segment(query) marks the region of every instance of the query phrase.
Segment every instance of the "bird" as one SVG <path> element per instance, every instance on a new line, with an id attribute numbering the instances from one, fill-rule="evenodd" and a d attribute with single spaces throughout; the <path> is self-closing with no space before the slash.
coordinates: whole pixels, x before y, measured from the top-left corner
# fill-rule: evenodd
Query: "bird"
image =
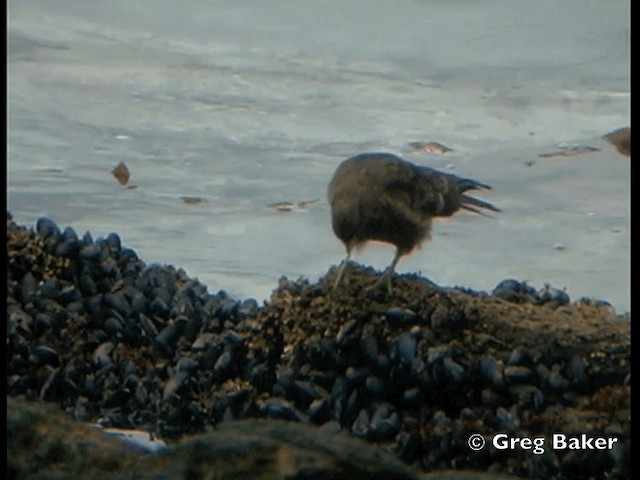
<path id="1" fill-rule="evenodd" d="M 353 250 L 362 248 L 368 241 L 378 241 L 396 246 L 396 251 L 392 261 L 379 280 L 366 289 L 374 289 L 386 282 L 388 293 L 392 293 L 391 279 L 399 259 L 410 253 L 430 238 L 433 219 L 437 217 L 449 217 L 461 209 L 488 216 L 485 211 L 501 212 L 495 205 L 465 194 L 472 190 L 491 190 L 490 186 L 473 179 L 462 177 L 410 162 L 394 154 L 385 152 L 360 153 L 343 161 L 336 170 L 328 186 L 327 195 L 330 207 L 333 232 L 346 248 L 346 256 L 341 265 L 334 282 L 334 291 L 338 287 Z"/>

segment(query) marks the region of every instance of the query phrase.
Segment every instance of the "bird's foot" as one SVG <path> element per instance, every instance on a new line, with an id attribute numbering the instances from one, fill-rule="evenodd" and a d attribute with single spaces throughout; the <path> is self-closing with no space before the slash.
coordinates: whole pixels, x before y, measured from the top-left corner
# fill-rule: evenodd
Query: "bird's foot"
<path id="1" fill-rule="evenodd" d="M 336 275 L 333 285 L 333 290 L 336 290 L 341 282 L 346 283 L 348 282 L 348 269 L 346 268 L 349 262 L 346 258 L 341 264 Z"/>
<path id="2" fill-rule="evenodd" d="M 386 284 L 388 294 L 391 296 L 393 294 L 392 287 L 392 272 L 385 272 L 381 277 L 376 280 L 373 284 L 363 289 L 366 291 L 370 291 L 378 289 L 382 284 Z"/>

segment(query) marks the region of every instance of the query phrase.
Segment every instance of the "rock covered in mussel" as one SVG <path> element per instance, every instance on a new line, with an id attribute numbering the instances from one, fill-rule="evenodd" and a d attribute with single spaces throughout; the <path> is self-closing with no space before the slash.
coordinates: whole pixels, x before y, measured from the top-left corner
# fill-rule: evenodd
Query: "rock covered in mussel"
<path id="1" fill-rule="evenodd" d="M 158 405 L 161 411 L 179 409 L 170 416 L 181 423 L 185 414 L 194 423 L 185 430 L 201 428 L 219 409 L 205 407 L 194 399 L 201 390 L 216 390 L 228 380 L 241 377 L 241 358 L 246 357 L 246 336 L 236 327 L 239 323 L 255 314 L 259 308 L 256 300 L 234 301 L 224 290 L 210 295 L 206 287 L 172 266 L 145 265 L 132 250 L 123 248 L 118 234 L 111 234 L 94 242 L 88 233 L 80 240 L 71 228 L 61 231 L 52 220 L 40 219 L 32 232 L 8 222 L 9 290 L 16 293 L 8 301 L 9 360 L 8 389 L 12 395 L 24 394 L 29 398 L 64 399 L 70 412 L 87 410 L 76 406 L 90 399 L 97 414 L 101 404 L 112 410 L 100 418 L 104 424 L 130 427 L 155 424 L 151 410 Z M 167 423 L 167 431 L 179 431 L 172 421 L 162 419 L 158 434 Z M 246 396 L 233 393 L 222 400 L 242 398 Z M 232 411 L 242 411 L 240 405 Z M 214 403 L 219 399 L 212 393 Z"/>
<path id="2" fill-rule="evenodd" d="M 331 290 L 331 273 L 317 283 L 281 279 L 269 302 L 261 307 L 253 298 L 238 302 L 223 290 L 211 294 L 205 286 L 174 266 L 146 264 L 114 234 L 94 241 L 89 233 L 80 237 L 71 229 L 61 229 L 48 219 L 38 221 L 35 231 L 19 227 L 8 219 L 7 393 L 59 403 L 72 417 L 106 426 L 145 429 L 168 440 L 226 422 L 255 416 L 317 425 L 325 432 L 342 431 L 382 446 L 406 462 L 427 470 L 451 467 L 505 472 L 532 477 L 564 478 L 576 472 L 578 462 L 564 451 L 538 457 L 519 451 L 507 453 L 490 449 L 471 455 L 466 442 L 473 432 L 489 437 L 503 430 L 515 436 L 545 435 L 565 428 L 596 434 L 613 428 L 620 439 L 619 450 L 597 461 L 595 473 L 614 477 L 627 471 L 628 433 L 628 335 L 612 311 L 588 303 L 570 304 L 566 292 L 547 286 L 539 291 L 518 280 L 501 281 L 491 296 L 470 291 L 440 288 L 418 276 L 396 276 L 393 298 L 365 290 L 354 281 L 342 290 Z M 353 265 L 349 274 L 366 285 L 376 272 Z M 579 422 L 587 411 L 591 422 Z"/>

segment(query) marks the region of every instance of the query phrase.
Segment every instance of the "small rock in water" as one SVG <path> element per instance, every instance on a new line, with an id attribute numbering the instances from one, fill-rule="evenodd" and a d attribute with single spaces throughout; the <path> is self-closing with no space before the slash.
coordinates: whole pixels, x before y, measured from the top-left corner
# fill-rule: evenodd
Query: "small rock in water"
<path id="1" fill-rule="evenodd" d="M 409 144 L 413 149 L 415 151 L 442 155 L 453 151 L 452 149 L 438 142 L 432 141 L 430 142 L 413 142 Z"/>
<path id="2" fill-rule="evenodd" d="M 603 137 L 608 141 L 613 145 L 614 145 L 620 154 L 626 156 L 630 156 L 630 127 L 623 127 L 610 132 Z"/>
<path id="3" fill-rule="evenodd" d="M 111 172 L 119 183 L 122 185 L 127 185 L 129 181 L 130 177 L 130 172 L 128 168 L 124 162 L 120 162 Z"/>

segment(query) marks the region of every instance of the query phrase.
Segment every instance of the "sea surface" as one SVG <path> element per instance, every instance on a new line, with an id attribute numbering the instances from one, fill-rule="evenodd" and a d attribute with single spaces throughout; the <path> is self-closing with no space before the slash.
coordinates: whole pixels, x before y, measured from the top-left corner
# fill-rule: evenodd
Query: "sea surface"
<path id="1" fill-rule="evenodd" d="M 41 215 L 95 238 L 115 232 L 148 263 L 175 264 L 208 285 L 212 292 L 224 289 L 236 298 L 268 299 L 280 277 L 317 279 L 345 256 L 344 248 L 331 231 L 325 188 L 340 161 L 364 151 L 384 151 L 493 185 L 482 197 L 503 209 L 495 218 L 464 214 L 435 223 L 432 241 L 398 263 L 398 272 L 419 272 L 440 284 L 490 291 L 503 278 L 517 278 L 541 289 L 545 283 L 567 290 L 573 300 L 585 296 L 608 300 L 619 311 L 630 310 L 629 249 L 629 160 L 601 139 L 602 135 L 630 123 L 629 1 L 439 0 L 320 0 L 150 1 L 13 0 L 8 2 L 8 127 L 7 204 L 18 223 L 32 226 Z M 372 244 L 353 258 L 382 270 L 392 260 L 393 248 Z M 437 141 L 454 150 L 444 155 L 414 151 L 409 143 Z M 132 173 L 128 185 L 120 185 L 110 171 L 123 161 Z M 543 155 L 586 145 L 600 150 L 576 155 Z M 279 211 L 270 204 L 293 203 L 292 211 Z"/>

